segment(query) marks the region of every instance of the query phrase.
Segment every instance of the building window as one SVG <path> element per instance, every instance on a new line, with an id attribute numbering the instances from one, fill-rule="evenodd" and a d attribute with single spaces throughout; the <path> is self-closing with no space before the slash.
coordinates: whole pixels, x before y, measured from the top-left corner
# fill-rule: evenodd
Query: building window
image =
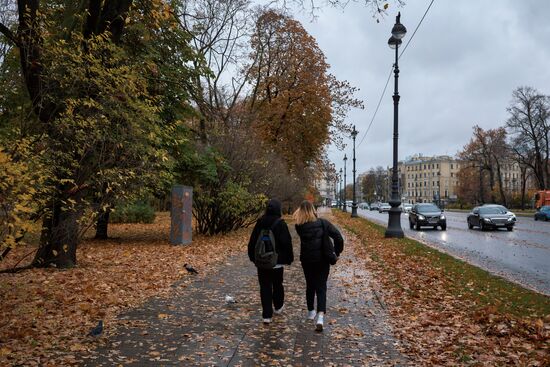
<path id="1" fill-rule="evenodd" d="M 451 163 L 450 167 L 451 165 L 451 169 L 453 169 L 453 164 Z"/>

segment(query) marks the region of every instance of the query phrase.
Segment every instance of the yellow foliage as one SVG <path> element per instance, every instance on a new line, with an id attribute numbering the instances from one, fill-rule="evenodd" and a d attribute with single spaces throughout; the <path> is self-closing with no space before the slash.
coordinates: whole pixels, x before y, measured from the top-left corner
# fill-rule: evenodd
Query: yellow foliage
<path id="1" fill-rule="evenodd" d="M 14 248 L 23 238 L 25 233 L 29 231 L 31 225 L 28 221 L 30 215 L 35 211 L 37 203 L 36 199 L 34 195 L 37 191 L 36 187 L 40 186 L 43 179 L 40 175 L 41 171 L 36 164 L 30 164 L 21 159 L 15 160 L 12 155 L 4 149 L 0 147 L 0 251 L 2 252 L 7 248 Z M 18 148 L 19 155 L 26 150 L 26 146 L 23 142 Z"/>

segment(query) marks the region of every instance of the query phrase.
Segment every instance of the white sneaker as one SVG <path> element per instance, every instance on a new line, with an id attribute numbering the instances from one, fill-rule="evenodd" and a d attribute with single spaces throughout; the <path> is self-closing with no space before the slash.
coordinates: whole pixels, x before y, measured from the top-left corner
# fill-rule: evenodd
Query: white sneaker
<path id="1" fill-rule="evenodd" d="M 308 311 L 307 316 L 307 320 L 314 320 L 316 316 L 316 311 L 314 310 L 310 310 L 312 311 Z"/>
<path id="2" fill-rule="evenodd" d="M 316 327 L 316 331 L 323 331 L 324 317 L 324 315 L 321 311 L 317 316 Z"/>
<path id="3" fill-rule="evenodd" d="M 281 315 L 283 311 L 284 307 L 284 305 L 282 305 L 281 308 L 277 309 L 274 310 L 274 313 L 278 315 Z"/>
<path id="4" fill-rule="evenodd" d="M 264 318 L 263 321 L 264 325 L 265 323 L 266 325 L 271 323 L 272 321 L 272 319 L 270 318 Z"/>

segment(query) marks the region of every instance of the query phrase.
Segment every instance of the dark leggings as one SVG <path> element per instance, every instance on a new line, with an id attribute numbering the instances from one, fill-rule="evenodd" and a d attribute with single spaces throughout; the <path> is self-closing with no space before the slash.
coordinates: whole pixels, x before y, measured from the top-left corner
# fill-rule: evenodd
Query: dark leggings
<path id="1" fill-rule="evenodd" d="M 262 269 L 258 268 L 258 276 L 260 287 L 260 292 L 262 307 L 262 318 L 271 318 L 273 315 L 273 305 L 276 309 L 280 309 L 284 303 L 284 297 L 283 276 L 284 268 L 271 269 Z"/>
<path id="2" fill-rule="evenodd" d="M 328 279 L 330 269 L 330 265 L 326 262 L 306 263 L 302 261 L 302 265 L 306 281 L 306 298 L 308 310 L 310 311 L 314 310 L 314 302 L 315 294 L 317 297 L 317 312 L 326 312 L 327 279 Z"/>

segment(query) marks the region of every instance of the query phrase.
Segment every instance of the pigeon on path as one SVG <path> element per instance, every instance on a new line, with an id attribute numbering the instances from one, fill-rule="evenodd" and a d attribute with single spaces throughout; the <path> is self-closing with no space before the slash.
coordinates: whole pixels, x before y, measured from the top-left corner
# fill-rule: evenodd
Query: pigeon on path
<path id="1" fill-rule="evenodd" d="M 88 335 L 94 337 L 100 336 L 102 334 L 103 330 L 103 320 L 100 320 L 97 325 L 97 326 L 91 329 Z"/>
<path id="2" fill-rule="evenodd" d="M 184 264 L 184 267 L 189 273 L 194 274 L 198 274 L 198 271 L 194 269 L 194 268 L 187 264 Z"/>

